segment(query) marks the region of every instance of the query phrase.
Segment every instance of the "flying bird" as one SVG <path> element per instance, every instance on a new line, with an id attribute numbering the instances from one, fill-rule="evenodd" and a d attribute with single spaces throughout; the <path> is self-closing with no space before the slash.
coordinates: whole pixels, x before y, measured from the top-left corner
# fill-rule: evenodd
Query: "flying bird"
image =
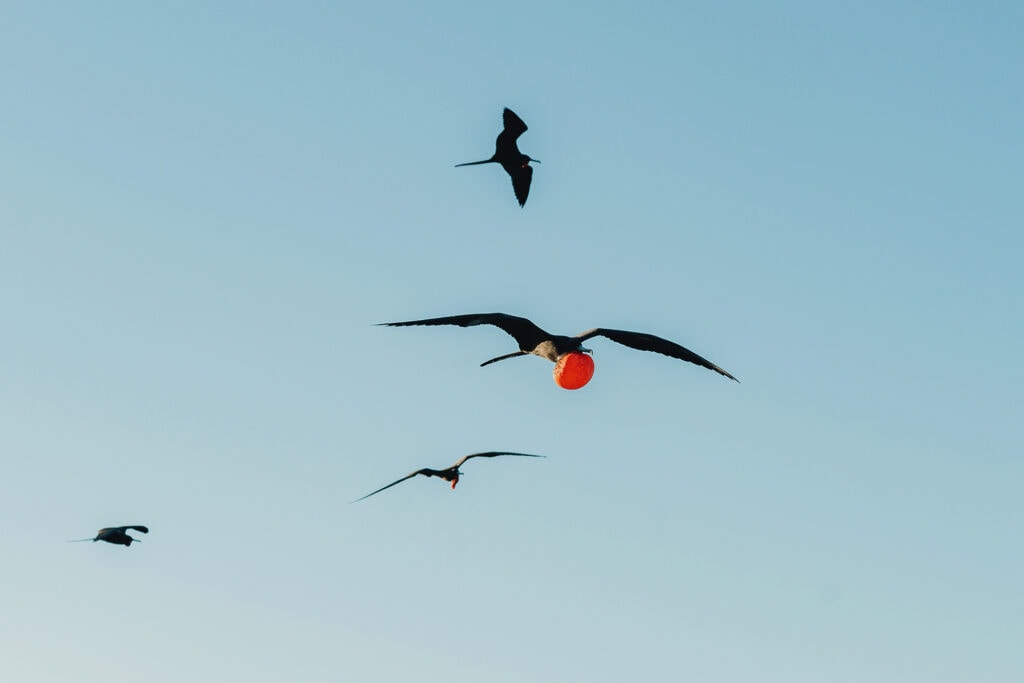
<path id="1" fill-rule="evenodd" d="M 528 130 L 526 124 L 513 112 L 506 107 L 503 112 L 503 129 L 496 139 L 496 151 L 490 159 L 456 165 L 456 167 L 494 163 L 499 163 L 511 178 L 515 195 L 521 207 L 525 205 L 529 192 L 533 170 L 529 162 L 541 162 L 520 152 L 517 146 L 517 140 L 521 134 Z"/>
<path id="2" fill-rule="evenodd" d="M 699 365 L 738 382 L 734 376 L 706 359 L 678 344 L 651 334 L 605 328 L 594 328 L 572 337 L 550 334 L 527 319 L 502 313 L 483 313 L 452 316 L 412 321 L 383 323 L 384 326 L 455 325 L 462 327 L 481 325 L 494 325 L 513 337 L 519 345 L 520 351 L 493 358 L 482 363 L 481 367 L 510 358 L 533 354 L 557 363 L 564 354 L 576 352 L 592 353 L 591 349 L 583 347 L 583 342 L 594 337 L 602 336 L 630 348 L 658 353 Z"/>
<path id="3" fill-rule="evenodd" d="M 100 529 L 94 538 L 79 539 L 71 542 L 98 541 L 104 541 L 109 543 L 130 546 L 132 542 L 141 542 L 141 539 L 133 538 L 126 533 L 127 530 L 134 530 L 143 533 L 148 533 L 148 527 L 140 525 L 130 525 L 125 526 Z"/>
<path id="4" fill-rule="evenodd" d="M 464 456 L 450 466 L 440 470 L 428 468 L 424 468 L 414 471 L 403 477 L 369 494 L 352 502 L 358 502 L 418 475 L 423 475 L 429 477 L 438 477 L 451 483 L 451 488 L 454 490 L 462 473 L 459 468 L 467 461 L 473 458 L 480 457 L 514 456 L 529 457 L 547 457 L 545 456 L 513 452 L 481 452 Z"/>

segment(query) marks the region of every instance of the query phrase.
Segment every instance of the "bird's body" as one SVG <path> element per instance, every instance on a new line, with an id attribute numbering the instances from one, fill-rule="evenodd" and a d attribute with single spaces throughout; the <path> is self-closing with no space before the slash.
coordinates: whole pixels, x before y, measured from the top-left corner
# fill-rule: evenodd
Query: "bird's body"
<path id="1" fill-rule="evenodd" d="M 494 155 L 490 159 L 474 162 L 470 162 L 456 165 L 456 167 L 492 163 L 499 163 L 511 178 L 515 195 L 521 207 L 525 205 L 529 193 L 533 170 L 529 162 L 540 162 L 520 152 L 517 145 L 517 138 L 528 129 L 525 123 L 513 112 L 506 107 L 503 112 L 503 130 L 497 136 Z"/>
<path id="2" fill-rule="evenodd" d="M 482 452 L 464 456 L 451 466 L 442 469 L 422 468 L 412 472 L 404 477 L 352 502 L 357 502 L 374 495 L 397 484 L 419 475 L 430 477 L 438 477 L 450 483 L 453 490 L 457 485 L 462 473 L 459 469 L 467 460 L 478 457 L 516 456 L 527 457 L 546 457 L 544 456 L 513 452 Z"/>
<path id="3" fill-rule="evenodd" d="M 556 363 L 565 354 L 575 352 L 591 353 L 591 349 L 583 348 L 583 342 L 593 337 L 602 336 L 630 348 L 658 353 L 699 365 L 736 381 L 735 377 L 716 365 L 686 348 L 668 340 L 650 334 L 605 328 L 594 328 L 573 337 L 548 333 L 527 319 L 502 313 L 484 313 L 452 316 L 403 322 L 384 323 L 385 326 L 454 325 L 465 327 L 480 325 L 493 325 L 503 330 L 517 341 L 520 351 L 491 359 L 481 364 L 483 366 L 502 360 L 523 355 L 536 355 Z"/>
<path id="4" fill-rule="evenodd" d="M 141 539 L 137 539 L 132 537 L 127 534 L 127 530 L 134 530 L 143 533 L 148 533 L 148 527 L 140 525 L 127 525 L 127 526 L 104 528 L 99 530 L 94 538 L 88 539 L 81 539 L 72 542 L 93 541 L 103 541 L 114 544 L 129 546 L 134 542 L 141 542 Z"/>

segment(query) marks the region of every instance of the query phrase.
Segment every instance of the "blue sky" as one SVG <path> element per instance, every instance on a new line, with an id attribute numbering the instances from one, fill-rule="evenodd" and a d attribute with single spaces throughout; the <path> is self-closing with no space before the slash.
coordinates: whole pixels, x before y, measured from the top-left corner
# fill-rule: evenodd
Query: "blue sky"
<path id="1" fill-rule="evenodd" d="M 23 681 L 523 681 L 1012 682 L 1024 677 L 1023 465 L 1022 230 L 1024 13 L 1016 2 L 941 8 L 913 2 L 832 6 L 813 3 L 486 4 L 465 2 L 93 4 L 39 2 L 6 5 L 0 21 L 0 72 L 5 91 L 0 142 L 0 514 L 5 548 L 0 596 L 0 679 Z M 558 390 L 547 362 L 526 357 L 479 369 L 478 363 L 515 348 L 496 328 L 377 328 L 374 323 L 488 310 L 524 315 L 553 332 L 573 334 L 597 325 L 650 332 L 684 344 L 735 374 L 742 385 L 685 363 L 594 339 L 596 376 L 583 391 Z M 530 125 L 519 147 L 541 161 L 524 210 L 498 167 L 451 168 L 490 155 L 505 105 Z M 421 477 L 353 506 L 348 502 L 421 466 L 441 467 L 481 449 L 545 453 L 549 458 L 471 461 L 457 491 Z M 128 522 L 152 527 L 140 546 L 63 542 Z"/>

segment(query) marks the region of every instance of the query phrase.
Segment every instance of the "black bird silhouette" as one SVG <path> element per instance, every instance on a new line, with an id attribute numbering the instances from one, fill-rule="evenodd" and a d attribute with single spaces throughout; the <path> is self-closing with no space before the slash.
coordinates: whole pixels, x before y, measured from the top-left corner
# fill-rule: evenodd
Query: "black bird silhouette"
<path id="1" fill-rule="evenodd" d="M 506 107 L 503 111 L 503 119 L 504 127 L 496 140 L 496 151 L 490 159 L 456 165 L 456 167 L 493 163 L 499 163 L 511 178 L 515 195 L 521 207 L 525 205 L 529 192 L 533 170 L 529 162 L 541 162 L 520 152 L 517 146 L 517 140 L 521 134 L 528 130 L 526 124 L 513 112 Z"/>
<path id="2" fill-rule="evenodd" d="M 545 456 L 513 452 L 482 452 L 464 456 L 451 466 L 439 470 L 428 468 L 423 468 L 410 473 L 404 477 L 352 502 L 358 502 L 420 474 L 429 477 L 438 477 L 451 482 L 451 489 L 455 488 L 462 474 L 459 468 L 470 459 L 478 457 L 516 456 L 527 457 L 547 457 Z"/>
<path id="3" fill-rule="evenodd" d="M 564 354 L 574 352 L 593 353 L 590 349 L 581 346 L 584 341 L 593 337 L 602 336 L 630 348 L 658 353 L 699 365 L 738 382 L 733 375 L 702 357 L 680 345 L 651 334 L 604 328 L 594 328 L 573 337 L 549 334 L 528 319 L 501 313 L 484 313 L 452 316 L 411 321 L 380 324 L 386 326 L 453 325 L 464 327 L 488 324 L 496 326 L 515 338 L 521 350 L 482 362 L 481 367 L 503 360 L 519 356 L 533 354 L 557 363 Z"/>
<path id="4" fill-rule="evenodd" d="M 105 541 L 109 543 L 130 546 L 132 542 L 141 542 L 141 539 L 137 539 L 130 536 L 126 533 L 126 530 L 134 530 L 143 533 L 148 533 L 148 527 L 140 525 L 130 525 L 125 526 L 100 529 L 94 538 L 79 539 L 71 542 L 98 541 Z"/>

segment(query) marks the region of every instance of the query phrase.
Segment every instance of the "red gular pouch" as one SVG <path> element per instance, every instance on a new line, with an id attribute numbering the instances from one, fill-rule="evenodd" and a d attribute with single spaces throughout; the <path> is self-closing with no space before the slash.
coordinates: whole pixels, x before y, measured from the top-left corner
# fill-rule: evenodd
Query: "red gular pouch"
<path id="1" fill-rule="evenodd" d="M 556 363 L 553 373 L 555 383 L 563 389 L 572 390 L 580 389 L 590 381 L 594 374 L 595 366 L 593 359 L 589 354 L 581 352 L 570 352 L 560 357 Z"/>

